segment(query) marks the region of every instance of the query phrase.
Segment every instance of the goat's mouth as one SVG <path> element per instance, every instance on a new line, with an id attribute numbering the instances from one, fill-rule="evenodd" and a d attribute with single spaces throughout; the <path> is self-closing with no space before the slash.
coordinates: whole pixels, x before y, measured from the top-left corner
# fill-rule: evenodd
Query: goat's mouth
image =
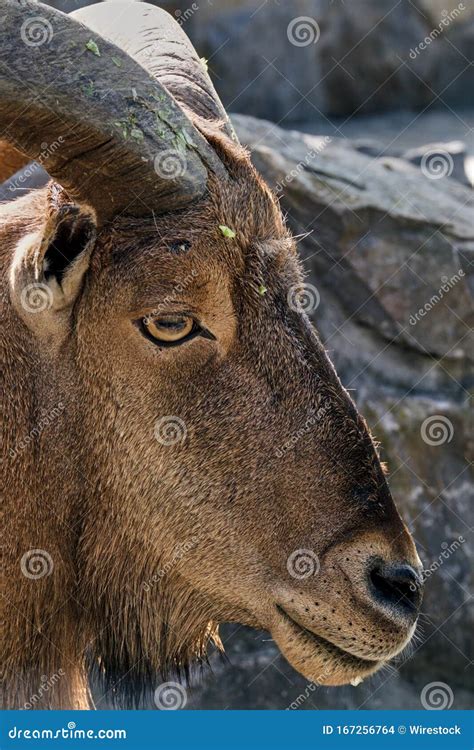
<path id="1" fill-rule="evenodd" d="M 290 616 L 280 605 L 276 605 L 279 616 L 278 621 L 272 629 L 272 634 L 282 653 L 292 666 L 313 682 L 325 685 L 357 684 L 380 668 L 384 662 L 379 659 L 361 658 L 338 646 L 329 640 L 303 626 Z"/>

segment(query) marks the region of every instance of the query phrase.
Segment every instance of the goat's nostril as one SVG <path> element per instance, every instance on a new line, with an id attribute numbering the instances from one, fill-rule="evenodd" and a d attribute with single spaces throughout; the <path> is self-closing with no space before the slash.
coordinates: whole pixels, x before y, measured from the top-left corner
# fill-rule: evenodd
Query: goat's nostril
<path id="1" fill-rule="evenodd" d="M 373 598 L 383 604 L 388 605 L 401 612 L 412 615 L 416 613 L 421 603 L 422 585 L 421 577 L 411 565 L 405 563 L 385 564 L 381 561 L 377 561 L 372 566 L 369 573 L 370 587 Z"/>

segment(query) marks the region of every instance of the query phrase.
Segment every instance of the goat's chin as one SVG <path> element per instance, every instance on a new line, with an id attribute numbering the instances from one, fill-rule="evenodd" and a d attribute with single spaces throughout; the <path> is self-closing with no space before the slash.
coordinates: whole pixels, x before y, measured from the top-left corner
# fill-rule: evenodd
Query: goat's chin
<path id="1" fill-rule="evenodd" d="M 328 686 L 337 686 L 351 684 L 355 686 L 374 673 L 383 666 L 384 662 L 363 660 L 346 652 L 336 655 L 331 653 L 323 647 L 311 653 L 298 647 L 295 643 L 282 643 L 275 638 L 281 652 L 293 668 L 313 683 Z"/>
<path id="2" fill-rule="evenodd" d="M 349 684 L 357 685 L 364 679 L 373 674 L 384 665 L 386 661 L 361 658 L 344 650 L 322 637 L 314 633 L 301 628 L 290 620 L 282 620 L 272 628 L 272 635 L 282 654 L 293 667 L 311 682 L 328 686 L 335 686 Z"/>

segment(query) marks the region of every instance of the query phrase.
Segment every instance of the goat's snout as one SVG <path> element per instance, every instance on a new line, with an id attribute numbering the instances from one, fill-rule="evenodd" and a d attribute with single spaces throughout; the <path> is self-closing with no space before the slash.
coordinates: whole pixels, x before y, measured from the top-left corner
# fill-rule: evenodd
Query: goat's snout
<path id="1" fill-rule="evenodd" d="M 422 598 L 423 582 L 421 572 L 405 561 L 388 563 L 378 558 L 369 562 L 367 573 L 369 593 L 373 602 L 378 606 L 391 610 L 395 616 L 414 620 L 418 613 Z"/>

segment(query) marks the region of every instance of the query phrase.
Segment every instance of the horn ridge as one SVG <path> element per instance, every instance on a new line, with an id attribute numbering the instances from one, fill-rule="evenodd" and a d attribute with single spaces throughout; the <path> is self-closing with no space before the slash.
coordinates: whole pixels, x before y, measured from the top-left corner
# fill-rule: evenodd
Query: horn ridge
<path id="1" fill-rule="evenodd" d="M 100 222 L 122 212 L 140 215 L 180 208 L 206 193 L 209 170 L 224 177 L 226 171 L 214 151 L 190 121 L 174 98 L 165 87 L 124 51 L 68 15 L 32 0 L 0 0 L 0 12 L 3 16 L 0 88 L 0 138 L 8 140 L 32 159 L 37 160 L 74 200 L 92 205 Z M 38 44 L 38 36 L 29 38 L 35 19 L 46 40 Z"/>
<path id="2" fill-rule="evenodd" d="M 120 0 L 113 3 L 114 15 L 111 19 L 110 3 L 99 3 L 81 8 L 71 14 L 101 35 L 119 46 L 138 62 L 166 88 L 189 114 L 219 124 L 224 133 L 234 141 L 238 142 L 234 129 L 203 63 L 182 27 L 167 11 L 145 2 L 130 2 L 130 0 Z"/>

